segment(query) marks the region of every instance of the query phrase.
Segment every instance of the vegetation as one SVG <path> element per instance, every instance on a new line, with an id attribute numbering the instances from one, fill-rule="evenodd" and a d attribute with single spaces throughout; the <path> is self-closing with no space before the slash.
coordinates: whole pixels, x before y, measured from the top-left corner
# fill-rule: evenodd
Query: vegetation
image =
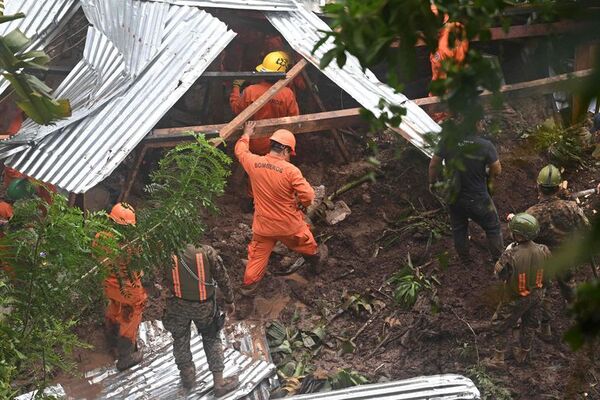
<path id="1" fill-rule="evenodd" d="M 488 374 L 484 367 L 478 365 L 468 368 L 466 371 L 466 375 L 473 380 L 475 384 L 481 391 L 481 400 L 512 400 L 512 396 L 509 390 L 497 384 Z"/>
<path id="2" fill-rule="evenodd" d="M 18 98 L 17 104 L 31 119 L 40 124 L 47 125 L 59 119 L 71 116 L 71 108 L 68 100 L 56 100 L 51 97 L 51 89 L 35 76 L 24 71 L 29 70 L 46 70 L 46 65 L 51 59 L 42 51 L 28 51 L 30 41 L 18 28 L 4 36 L 0 36 L 0 74 L 9 81 Z M 23 13 L 11 15 L 4 15 L 4 0 L 0 0 L 0 24 L 26 17 Z"/>
<path id="3" fill-rule="evenodd" d="M 434 296 L 436 291 L 435 284 L 440 285 L 440 283 L 434 275 L 428 276 L 422 273 L 420 267 L 414 267 L 409 254 L 407 255 L 407 264 L 401 269 L 392 275 L 388 282 L 393 288 L 393 297 L 396 303 L 408 309 L 412 308 L 416 301 L 420 293 L 424 290 L 429 290 Z"/>
<path id="4" fill-rule="evenodd" d="M 566 129 L 556 125 L 551 120 L 539 126 L 530 136 L 536 151 L 547 155 L 549 160 L 559 167 L 576 167 L 585 164 L 584 157 L 584 151 L 582 140 L 578 133 L 581 128 L 577 125 Z"/>
<path id="5" fill-rule="evenodd" d="M 438 15 L 432 11 L 428 2 L 413 0 L 341 0 L 324 8 L 331 20 L 332 32 L 326 32 L 318 47 L 330 39 L 334 46 L 326 54 L 322 61 L 323 67 L 335 60 L 341 67 L 347 60 L 347 52 L 357 57 L 363 68 L 373 67 L 380 63 L 387 63 L 387 83 L 398 91 L 402 91 L 401 76 L 410 79 L 415 69 L 417 41 L 422 41 L 431 52 L 436 51 L 438 33 L 447 19 L 447 24 L 454 24 L 449 41 L 459 38 L 471 41 L 476 38 L 481 42 L 491 39 L 490 27 L 501 26 L 508 30 L 511 21 L 504 11 L 515 3 L 503 0 L 468 1 L 436 0 Z M 501 80 L 493 60 L 485 57 L 472 45 L 461 66 L 452 60 L 444 61 L 442 68 L 447 77 L 431 83 L 430 92 L 441 97 L 450 117 L 443 122 L 441 134 L 430 137 L 430 145 L 435 147 L 441 141 L 448 150 L 456 153 L 457 157 L 446 165 L 444 173 L 446 180 L 450 181 L 457 171 L 464 169 L 464 159 L 473 151 L 467 148 L 459 149 L 458 145 L 468 132 L 475 132 L 484 112 L 484 107 L 478 96 L 483 89 L 493 93 L 491 104 L 497 106 L 501 104 L 499 93 Z M 554 20 L 558 16 L 565 19 L 598 22 L 599 14 L 584 3 L 565 1 L 538 0 L 528 2 L 538 7 L 529 22 Z M 592 256 L 600 251 L 600 218 L 595 218 L 592 230 L 587 238 L 573 243 L 554 259 L 553 272 L 572 266 L 574 258 L 587 263 Z M 600 55 L 596 55 L 592 74 L 580 84 L 569 88 L 572 92 L 581 96 L 585 104 L 600 94 Z M 382 100 L 380 106 L 382 113 L 378 120 L 370 116 L 374 126 L 380 128 L 387 123 L 397 126 L 405 112 L 402 107 L 386 105 Z M 578 337 L 588 338 L 598 334 L 599 321 L 576 315 Z M 574 311 L 594 310 L 596 315 L 600 313 L 597 302 L 588 303 L 593 299 L 588 295 L 585 299 L 578 298 Z M 593 28 L 578 35 L 579 41 L 593 34 Z M 569 41 L 564 41 L 562 49 L 554 49 L 557 53 L 572 45 Z M 581 119 L 584 115 L 574 115 L 575 119 Z M 587 107 L 581 107 L 579 111 L 584 113 Z"/>
<path id="6" fill-rule="evenodd" d="M 182 145 L 168 153 L 153 176 L 153 189 L 150 194 L 151 208 L 138 212 L 138 227 L 121 227 L 109 222 L 104 213 L 85 214 L 77 208 L 69 207 L 65 196 L 55 195 L 50 206 L 37 198 L 15 203 L 15 217 L 10 221 L 8 234 L 0 240 L 0 258 L 6 264 L 0 276 L 0 295 L 2 310 L 0 325 L 0 398 L 10 398 L 16 390 L 14 381 L 19 380 L 21 388 L 31 385 L 42 388 L 56 370 L 70 370 L 72 366 L 68 356 L 75 347 L 85 346 L 73 332 L 76 324 L 102 302 L 101 281 L 110 272 L 107 257 L 125 251 L 135 256 L 130 270 L 150 270 L 167 264 L 171 254 L 189 242 L 198 243 L 204 231 L 201 210 L 216 210 L 213 199 L 223 191 L 229 159 L 199 135 L 194 143 Z M 97 232 L 108 232 L 112 234 L 95 237 Z"/>

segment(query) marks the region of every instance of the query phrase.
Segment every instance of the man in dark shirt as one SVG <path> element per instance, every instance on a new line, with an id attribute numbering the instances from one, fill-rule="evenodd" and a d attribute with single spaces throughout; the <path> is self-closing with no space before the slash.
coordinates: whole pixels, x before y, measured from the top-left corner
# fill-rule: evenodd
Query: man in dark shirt
<path id="1" fill-rule="evenodd" d="M 431 191 L 441 174 L 442 161 L 447 165 L 451 164 L 456 171 L 451 182 L 453 195 L 448 202 L 449 213 L 453 232 L 454 246 L 461 260 L 465 262 L 469 262 L 468 225 L 470 220 L 474 221 L 485 231 L 489 250 L 494 261 L 498 259 L 504 248 L 499 218 L 496 208 L 490 194 L 495 178 L 501 173 L 501 166 L 496 149 L 490 141 L 475 135 L 469 135 L 452 147 L 442 143 L 431 160 L 429 166 L 429 182 Z"/>

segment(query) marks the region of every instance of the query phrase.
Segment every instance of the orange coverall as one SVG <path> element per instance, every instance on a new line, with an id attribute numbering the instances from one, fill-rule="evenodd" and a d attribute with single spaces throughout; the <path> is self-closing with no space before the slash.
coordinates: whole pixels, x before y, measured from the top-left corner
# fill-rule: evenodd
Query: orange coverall
<path id="1" fill-rule="evenodd" d="M 8 110 L 6 105 L 2 110 L 2 112 L 6 112 L 6 115 L 13 116 L 5 131 L 1 133 L 5 135 L 14 136 L 20 130 L 23 120 L 23 115 L 21 111 L 8 108 Z M 3 180 L 4 188 L 7 188 L 11 181 L 25 177 L 26 176 L 19 172 L 15 169 L 5 166 L 4 169 L 4 176 Z"/>
<path id="2" fill-rule="evenodd" d="M 121 272 L 119 275 L 121 276 L 122 288 L 119 284 L 119 280 L 116 274 L 112 274 L 106 278 L 103 284 L 105 294 L 109 302 L 106 310 L 105 317 L 108 322 L 119 326 L 119 336 L 127 338 L 134 343 L 136 342 L 138 329 L 142 319 L 142 314 L 146 304 L 147 296 L 146 292 L 142 285 L 141 278 L 141 274 L 135 274 L 132 281 L 127 274 L 127 261 L 123 260 L 116 260 Z M 105 232 L 101 232 L 96 235 L 96 239 L 101 235 L 111 235 Z"/>
<path id="3" fill-rule="evenodd" d="M 431 54 L 430 58 L 432 73 L 432 80 L 443 79 L 447 76 L 445 74 L 442 70 L 442 62 L 447 59 L 452 58 L 459 63 L 463 62 L 468 51 L 469 43 L 466 39 L 462 40 L 456 39 L 453 47 L 449 42 L 450 35 L 453 31 L 456 36 L 460 35 L 462 26 L 460 23 L 449 23 L 447 14 L 444 17 L 444 26 L 439 33 L 438 42 L 438 48 L 436 52 Z M 437 8 L 432 5 L 432 10 L 437 16 Z"/>
<path id="4" fill-rule="evenodd" d="M 277 241 L 281 241 L 285 245 L 292 250 L 307 255 L 315 255 L 317 251 L 317 244 L 308 225 L 304 221 L 303 214 L 298 207 L 298 203 L 308 207 L 313 201 L 315 195 L 313 189 L 303 176 L 298 168 L 277 155 L 271 154 L 260 156 L 249 151 L 249 135 L 243 135 L 235 145 L 235 155 L 249 176 L 254 196 L 255 209 L 252 228 L 253 232 L 253 237 L 248 247 L 248 261 L 245 272 L 243 284 L 247 286 L 261 280 L 265 273 L 270 254 Z"/>
<path id="5" fill-rule="evenodd" d="M 281 90 L 250 119 L 257 120 L 295 116 L 299 115 L 299 108 L 294 94 L 291 89 L 286 87 Z M 235 114 L 239 114 L 267 91 L 273 84 L 264 81 L 257 84 L 251 85 L 245 88 L 241 95 L 239 87 L 234 86 L 230 96 L 230 103 L 232 110 Z M 255 154 L 262 155 L 268 154 L 270 150 L 270 139 L 266 137 L 250 139 L 250 151 Z"/>
<path id="6" fill-rule="evenodd" d="M 4 221 L 10 220 L 13 216 L 13 208 L 10 204 L 0 200 L 0 219 Z M 4 270 L 8 273 L 12 273 L 12 269 L 0 256 L 0 269 Z M 0 245 L 0 255 L 9 249 L 9 248 L 3 245 Z M 0 225 L 0 239 L 4 237 L 5 235 Z"/>

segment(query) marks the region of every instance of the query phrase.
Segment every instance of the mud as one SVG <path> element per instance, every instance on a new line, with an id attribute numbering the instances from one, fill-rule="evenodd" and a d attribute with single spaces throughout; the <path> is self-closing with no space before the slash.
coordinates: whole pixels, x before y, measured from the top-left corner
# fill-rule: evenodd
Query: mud
<path id="1" fill-rule="evenodd" d="M 393 137 L 381 135 L 376 140 L 383 169 L 375 183 L 364 185 L 339 197 L 353 212 L 336 226 L 315 225 L 315 235 L 319 241 L 326 241 L 330 257 L 320 276 L 310 277 L 302 269 L 294 276 L 282 277 L 267 273 L 260 287 L 249 318 L 263 323 L 276 318 L 289 325 L 296 316 L 298 324 L 313 326 L 331 318 L 341 306 L 343 293 L 357 293 L 370 300 L 379 314 L 368 324 L 370 315 L 345 312 L 327 324 L 327 345 L 313 360 L 314 368 L 331 374 L 340 368 L 350 368 L 368 376 L 371 380 L 408 378 L 428 374 L 451 373 L 465 374 L 466 370 L 492 354 L 492 343 L 487 327 L 496 307 L 498 282 L 494 281 L 482 231 L 476 227 L 471 229 L 473 262 L 468 265 L 460 264 L 453 255 L 451 238 L 448 230 L 438 239 L 430 240 L 430 233 L 417 230 L 401 236 L 388 247 L 382 246 L 382 238 L 393 222 L 412 209 L 423 212 L 439 209 L 441 205 L 427 192 L 427 159 L 416 150 Z M 551 343 L 536 339 L 529 365 L 518 366 L 510 359 L 506 368 L 487 371 L 495 381 L 512 392 L 514 399 L 553 399 L 576 398 L 600 398 L 596 377 L 600 377 L 600 369 L 592 360 L 592 350 L 574 353 L 560 340 L 570 323 L 567 308 L 554 284 L 548 291 L 553 308 L 553 338 Z M 549 116 L 543 102 L 530 99 L 497 113 L 500 130 L 493 138 L 498 148 L 504 171 L 496 190 L 495 201 L 501 216 L 525 209 L 536 202 L 535 176 L 547 160 L 532 153 L 522 135 Z M 243 176 L 235 173 L 226 193 L 220 200 L 220 215 L 211 218 L 207 224 L 212 227 L 205 240 L 220 251 L 236 289 L 241 285 L 246 256 L 246 247 L 251 237 L 252 214 L 243 212 L 240 199 L 244 194 Z M 299 136 L 297 165 L 314 186 L 324 185 L 329 192 L 362 175 L 370 167 L 363 161 L 369 154 L 364 143 L 353 138 L 346 140 L 355 161 L 343 166 L 330 154 L 335 152 L 333 141 L 325 134 Z M 393 273 L 404 266 L 409 253 L 415 266 L 421 265 L 423 273 L 435 275 L 441 284 L 437 289 L 435 308 L 429 296 L 421 296 L 411 311 L 402 309 L 392 302 L 392 289 L 386 282 Z M 574 190 L 584 189 L 600 177 L 598 165 L 592 162 L 586 170 L 566 171 L 565 176 Z M 356 335 L 357 350 L 339 357 L 335 337 L 349 338 Z M 151 298 L 145 319 L 160 318 L 162 297 L 157 291 Z M 272 255 L 269 267 L 271 273 L 296 258 L 283 251 Z M 96 346 L 91 355 L 105 351 L 101 335 L 85 338 Z M 578 272 L 577 281 L 588 279 L 591 272 L 586 267 Z M 444 222 L 447 218 L 441 209 L 434 217 Z M 598 202 L 590 202 L 587 208 L 589 213 Z M 90 367 L 82 360 L 80 366 L 80 370 Z M 449 256 L 448 264 L 439 261 Z M 503 224 L 504 233 L 507 238 L 507 227 Z"/>

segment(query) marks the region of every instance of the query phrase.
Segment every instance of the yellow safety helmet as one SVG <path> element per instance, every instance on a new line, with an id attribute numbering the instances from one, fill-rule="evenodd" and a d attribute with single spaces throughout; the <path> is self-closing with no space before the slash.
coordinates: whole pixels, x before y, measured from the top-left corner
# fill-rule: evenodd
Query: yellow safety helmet
<path id="1" fill-rule="evenodd" d="M 282 51 L 276 51 L 267 54 L 264 58 L 262 64 L 258 65 L 255 69 L 259 72 L 287 72 L 288 67 L 290 63 L 290 58 L 288 54 Z"/>

